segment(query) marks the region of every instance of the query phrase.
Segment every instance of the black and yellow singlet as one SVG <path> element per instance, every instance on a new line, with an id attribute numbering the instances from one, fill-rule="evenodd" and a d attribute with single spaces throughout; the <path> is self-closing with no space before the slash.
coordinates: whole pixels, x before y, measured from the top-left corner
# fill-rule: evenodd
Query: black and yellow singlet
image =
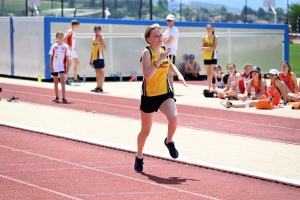
<path id="1" fill-rule="evenodd" d="M 92 58 L 93 60 L 104 59 L 104 52 L 99 50 L 99 47 L 97 42 L 96 42 L 96 38 L 94 37 L 92 41 L 93 42 L 92 51 Z M 102 36 L 100 36 L 97 40 L 99 40 L 99 42 L 102 38 Z"/>

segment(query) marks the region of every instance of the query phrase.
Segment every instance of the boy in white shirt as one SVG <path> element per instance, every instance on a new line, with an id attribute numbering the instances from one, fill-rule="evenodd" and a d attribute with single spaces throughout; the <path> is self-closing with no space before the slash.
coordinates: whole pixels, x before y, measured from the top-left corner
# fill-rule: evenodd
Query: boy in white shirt
<path id="1" fill-rule="evenodd" d="M 64 35 L 62 32 L 58 32 L 57 31 L 56 36 L 57 43 L 53 44 L 49 52 L 50 58 L 50 70 L 52 77 L 53 75 L 54 83 L 54 88 L 56 97 L 53 100 L 53 102 L 59 102 L 58 91 L 58 75 L 60 76 L 60 80 L 62 92 L 62 99 L 63 103 L 67 103 L 67 101 L 65 97 L 65 72 L 67 75 L 69 68 L 69 61 L 70 51 L 67 45 L 63 42 Z"/>
<path id="2" fill-rule="evenodd" d="M 169 56 L 170 59 L 175 66 L 175 60 L 177 52 L 178 46 L 178 41 L 179 33 L 178 29 L 174 26 L 175 20 L 175 19 L 174 15 L 169 14 L 166 18 L 166 19 L 168 26 L 168 30 L 167 28 L 163 34 L 164 47 L 165 45 L 166 49 L 170 48 L 171 50 Z M 170 70 L 168 73 L 168 78 L 170 83 L 173 89 L 173 74 Z"/>

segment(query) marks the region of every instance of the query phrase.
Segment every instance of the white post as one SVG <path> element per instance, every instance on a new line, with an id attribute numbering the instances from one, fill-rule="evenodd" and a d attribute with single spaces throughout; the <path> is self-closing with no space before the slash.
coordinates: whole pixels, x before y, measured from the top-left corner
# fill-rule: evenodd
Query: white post
<path id="1" fill-rule="evenodd" d="M 277 24 L 277 14 L 274 8 L 270 5 L 270 7 L 274 15 L 274 24 Z"/>

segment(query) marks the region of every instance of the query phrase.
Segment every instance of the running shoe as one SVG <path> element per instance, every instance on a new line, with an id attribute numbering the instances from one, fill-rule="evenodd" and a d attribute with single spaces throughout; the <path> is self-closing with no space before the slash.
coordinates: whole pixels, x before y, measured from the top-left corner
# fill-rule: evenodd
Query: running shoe
<path id="1" fill-rule="evenodd" d="M 67 98 L 62 98 L 63 103 L 68 103 L 66 99 Z"/>
<path id="2" fill-rule="evenodd" d="M 225 100 L 220 99 L 222 100 L 220 100 L 220 104 L 224 106 L 226 108 L 230 108 L 231 106 L 230 102 L 229 101 L 228 97 L 226 97 Z"/>
<path id="3" fill-rule="evenodd" d="M 10 102 L 19 102 L 19 99 L 16 97 L 12 97 L 12 98 L 6 101 Z"/>
<path id="4" fill-rule="evenodd" d="M 141 159 L 136 156 L 135 157 L 135 161 L 134 170 L 138 172 L 142 172 L 143 170 L 143 166 L 144 162 L 143 164 L 143 158 L 141 158 Z"/>
<path id="5" fill-rule="evenodd" d="M 78 78 L 76 79 L 74 79 L 73 82 L 78 83 L 84 82 Z"/>
<path id="6" fill-rule="evenodd" d="M 59 97 L 55 97 L 52 102 L 59 102 Z"/>
<path id="7" fill-rule="evenodd" d="M 167 138 L 165 138 L 164 143 L 168 149 L 169 151 L 170 156 L 175 159 L 178 158 L 179 154 L 176 148 L 175 147 L 175 143 L 173 141 L 169 143 L 165 143 L 167 142 Z"/>
<path id="8" fill-rule="evenodd" d="M 2 92 L 2 88 L 0 86 L 0 94 Z"/>
<path id="9" fill-rule="evenodd" d="M 66 80 L 65 83 L 67 85 L 72 85 L 70 81 L 68 80 Z"/>
<path id="10" fill-rule="evenodd" d="M 97 87 L 94 89 L 90 91 L 95 92 L 99 93 L 103 92 L 103 89 Z"/>

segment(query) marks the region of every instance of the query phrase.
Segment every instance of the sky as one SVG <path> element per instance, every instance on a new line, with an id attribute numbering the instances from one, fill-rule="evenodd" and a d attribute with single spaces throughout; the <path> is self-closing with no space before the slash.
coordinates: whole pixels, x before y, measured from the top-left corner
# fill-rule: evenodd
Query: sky
<path id="1" fill-rule="evenodd" d="M 220 4 L 230 7 L 241 9 L 245 6 L 245 2 L 247 1 L 247 5 L 253 9 L 257 10 L 257 9 L 261 7 L 267 9 L 267 8 L 262 6 L 264 6 L 264 0 L 181 0 L 182 2 L 182 3 L 186 4 L 192 2 L 192 1 L 207 2 L 211 3 Z M 280 7 L 284 9 L 284 11 L 287 7 L 287 2 L 289 2 L 289 4 L 294 3 L 299 3 L 300 5 L 300 0 L 272 0 L 275 1 L 275 8 L 278 7 Z M 176 0 L 174 1 L 180 2 L 180 0 Z"/>

